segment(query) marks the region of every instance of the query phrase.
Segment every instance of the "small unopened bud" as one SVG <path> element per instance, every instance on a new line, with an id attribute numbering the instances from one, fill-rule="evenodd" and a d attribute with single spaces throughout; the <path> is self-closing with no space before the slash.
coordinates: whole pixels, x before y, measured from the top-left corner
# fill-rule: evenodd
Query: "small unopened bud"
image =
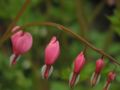
<path id="1" fill-rule="evenodd" d="M 77 83 L 79 80 L 79 74 L 83 67 L 85 63 L 85 60 L 83 52 L 81 52 L 77 57 L 74 62 L 74 68 L 72 74 L 70 75 L 69 82 L 70 87 L 72 87 L 77 84 Z"/>
<path id="2" fill-rule="evenodd" d="M 99 82 L 101 74 L 100 76 L 100 74 L 104 66 L 104 60 L 102 59 L 98 59 L 96 62 L 96 67 L 95 71 L 92 75 L 91 80 L 91 86 L 93 87 L 94 86 Z"/>
<path id="3" fill-rule="evenodd" d="M 112 82 L 115 78 L 116 77 L 116 73 L 112 71 L 108 73 L 107 81 L 106 82 L 104 88 L 104 90 L 109 90 L 109 88 Z"/>

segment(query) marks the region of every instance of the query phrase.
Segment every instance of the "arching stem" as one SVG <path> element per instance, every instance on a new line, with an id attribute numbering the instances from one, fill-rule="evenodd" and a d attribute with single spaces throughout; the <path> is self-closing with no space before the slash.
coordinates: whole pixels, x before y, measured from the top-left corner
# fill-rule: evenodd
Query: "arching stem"
<path id="1" fill-rule="evenodd" d="M 98 53 L 109 59 L 113 64 L 118 65 L 120 66 L 120 63 L 114 58 L 108 54 L 106 53 L 102 50 L 97 48 L 92 44 L 86 40 L 86 39 L 79 35 L 73 32 L 72 31 L 72 30 L 62 25 L 51 22 L 31 22 L 33 23 L 29 23 L 22 26 L 22 27 L 24 31 L 24 28 L 35 26 L 49 26 L 56 27 L 58 31 L 59 30 L 64 31 L 66 33 L 70 35 L 85 45 Z M 6 40 L 12 35 L 10 34 L 8 35 L 7 36 L 5 39 Z M 1 45 L 1 41 L 0 43 Z"/>
<path id="2" fill-rule="evenodd" d="M 29 23 L 23 26 L 23 28 L 34 26 L 50 26 L 58 28 L 60 30 L 65 32 L 73 37 L 78 40 L 85 45 L 95 51 L 99 53 L 110 60 L 111 62 L 120 66 L 120 65 L 119 61 L 118 63 L 116 59 L 106 53 L 102 50 L 97 48 L 93 45 L 90 43 L 85 39 L 81 36 L 73 32 L 72 31 L 72 30 L 62 25 L 50 22 L 32 22 L 34 23 Z"/>

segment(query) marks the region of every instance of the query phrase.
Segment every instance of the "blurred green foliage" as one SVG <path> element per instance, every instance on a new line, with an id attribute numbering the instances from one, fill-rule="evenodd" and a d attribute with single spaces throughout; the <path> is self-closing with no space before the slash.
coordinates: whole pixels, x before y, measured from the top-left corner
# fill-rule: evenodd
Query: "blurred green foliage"
<path id="1" fill-rule="evenodd" d="M 120 12 L 116 10 L 114 15 L 110 17 L 110 19 L 113 25 L 114 31 L 120 35 L 120 29 L 119 31 L 120 27 Z"/>
<path id="2" fill-rule="evenodd" d="M 70 73 L 72 72 L 73 66 L 72 62 L 80 51 L 82 51 L 84 47 L 81 43 L 76 40 L 63 32 L 59 31 L 55 28 L 51 27 L 37 26 L 35 27 L 27 28 L 27 31 L 31 32 L 33 36 L 34 40 L 33 46 L 31 50 L 29 52 L 22 56 L 17 65 L 13 66 L 14 67 L 9 67 L 9 58 L 12 53 L 11 44 L 9 41 L 5 43 L 5 46 L 3 45 L 0 52 L 0 90 L 70 90 L 68 82 Z M 31 0 L 31 2 L 27 9 L 17 24 L 19 25 L 23 25 L 26 23 L 34 21 L 52 21 L 57 23 L 62 24 L 72 29 L 74 33 L 80 34 L 80 30 L 81 30 L 79 23 L 77 19 L 75 3 L 74 0 L 51 0 L 52 3 L 49 2 L 49 0 Z M 96 87 L 92 88 L 90 86 L 90 80 L 91 76 L 94 71 L 95 67 L 95 61 L 102 56 L 90 49 L 88 49 L 87 52 L 86 56 L 87 56 L 86 64 L 80 75 L 80 79 L 74 90 L 102 90 L 103 86 L 104 86 L 107 75 L 109 71 L 114 69 L 114 65 L 105 58 L 106 64 L 105 68 L 102 73 L 100 82 Z M 54 71 L 52 75 L 48 81 L 42 79 L 40 73 L 41 68 L 44 63 L 44 50 L 46 46 L 50 39 L 53 35 L 57 36 L 60 42 L 61 48 L 61 54 L 59 58 L 59 59 L 54 66 Z M 93 43 L 96 47 L 101 48 L 105 48 L 106 52 L 115 57 L 120 63 L 120 40 L 119 42 L 113 41 L 113 36 L 111 41 L 107 43 L 107 48 L 104 47 L 106 47 L 106 41 L 108 41 L 108 39 L 109 31 L 105 32 L 100 31 L 95 28 L 91 28 L 93 29 L 87 31 L 87 36 L 91 43 Z M 0 3 L 0 20 L 8 20 L 5 22 L 11 22 L 19 11 L 25 0 L 1 0 Z M 120 12 L 116 10 L 114 15 L 109 17 L 113 31 L 120 35 Z M 116 80 L 111 84 L 111 90 L 119 90 L 120 77 L 119 74 L 120 70 L 119 67 L 115 69 L 118 73 Z M 92 12 L 92 6 L 87 0 L 83 3 L 85 4 L 84 9 L 85 7 L 86 13 Z M 90 15 L 86 15 L 86 16 L 90 18 Z M 44 12 L 42 12 L 41 8 L 42 7 Z M 114 34 L 114 32 L 112 32 L 112 37 Z"/>

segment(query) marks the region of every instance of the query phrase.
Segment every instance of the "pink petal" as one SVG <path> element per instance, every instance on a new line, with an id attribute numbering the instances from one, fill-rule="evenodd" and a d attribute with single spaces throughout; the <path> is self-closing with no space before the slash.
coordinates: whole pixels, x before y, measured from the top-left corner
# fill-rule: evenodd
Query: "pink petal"
<path id="1" fill-rule="evenodd" d="M 46 47 L 45 52 L 45 63 L 49 65 L 53 64 L 57 59 L 60 53 L 60 51 L 59 42 L 57 41 L 55 42 L 50 44 Z"/>
<path id="2" fill-rule="evenodd" d="M 85 63 L 85 60 L 83 52 L 81 52 L 77 57 L 75 60 L 74 65 L 74 72 L 79 73 L 83 67 Z"/>
<path id="3" fill-rule="evenodd" d="M 19 37 L 16 39 L 15 40 L 15 44 L 13 45 L 14 49 L 14 52 L 17 53 L 23 54 L 24 53 L 28 51 L 32 46 L 32 42 L 33 42 L 31 34 L 26 32 L 23 36 Z"/>

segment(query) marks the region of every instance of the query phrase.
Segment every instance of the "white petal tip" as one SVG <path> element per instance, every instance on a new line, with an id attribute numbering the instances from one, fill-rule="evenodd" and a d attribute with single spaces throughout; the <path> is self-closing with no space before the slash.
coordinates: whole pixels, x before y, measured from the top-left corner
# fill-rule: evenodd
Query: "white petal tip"
<path id="1" fill-rule="evenodd" d="M 53 71 L 53 66 L 50 66 L 44 65 L 41 70 L 41 74 L 43 79 L 48 79 L 52 73 Z"/>
<path id="2" fill-rule="evenodd" d="M 94 87 L 95 86 L 99 83 L 101 75 L 100 74 L 96 74 L 95 71 L 92 75 L 90 82 L 91 86 Z"/>
<path id="3" fill-rule="evenodd" d="M 10 67 L 15 64 L 16 64 L 16 62 L 20 59 L 20 55 L 18 55 L 12 54 L 10 57 L 10 61 L 9 65 Z"/>
<path id="4" fill-rule="evenodd" d="M 80 77 L 81 76 L 72 72 L 70 75 L 69 80 L 69 85 L 72 89 L 78 82 Z"/>

